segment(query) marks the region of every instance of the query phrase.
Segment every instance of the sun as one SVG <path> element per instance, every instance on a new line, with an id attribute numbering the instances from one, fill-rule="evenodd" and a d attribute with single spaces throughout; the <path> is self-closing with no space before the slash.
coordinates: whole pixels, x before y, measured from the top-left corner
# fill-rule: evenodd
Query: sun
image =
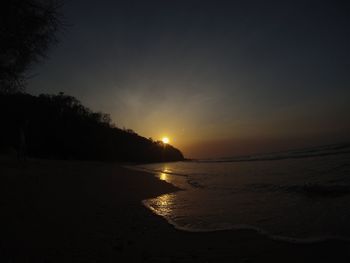
<path id="1" fill-rule="evenodd" d="M 168 144 L 170 140 L 169 139 L 168 137 L 164 137 L 163 136 L 162 141 L 164 144 Z"/>

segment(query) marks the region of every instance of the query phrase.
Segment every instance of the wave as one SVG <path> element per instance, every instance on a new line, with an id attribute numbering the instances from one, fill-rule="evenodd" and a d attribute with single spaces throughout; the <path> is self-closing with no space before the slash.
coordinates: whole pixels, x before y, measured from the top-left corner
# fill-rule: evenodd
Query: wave
<path id="1" fill-rule="evenodd" d="M 299 238 L 295 237 L 288 236 L 278 235 L 273 234 L 261 228 L 252 225 L 240 224 L 223 224 L 220 226 L 214 226 L 211 228 L 196 228 L 189 225 L 180 225 L 170 218 L 159 213 L 149 203 L 147 199 L 142 201 L 143 205 L 150 210 L 155 214 L 162 217 L 171 225 L 176 229 L 183 231 L 196 233 L 203 232 L 232 231 L 238 230 L 242 230 L 253 231 L 268 238 L 273 240 L 299 244 L 311 244 L 334 240 L 346 242 L 350 242 L 350 238 L 342 236 L 315 236 Z"/>
<path id="2" fill-rule="evenodd" d="M 259 191 L 276 192 L 281 191 L 289 193 L 298 193 L 303 194 L 310 197 L 339 197 L 350 194 L 350 184 L 326 184 L 310 183 L 306 183 L 302 185 L 283 185 L 261 184 L 252 184 L 248 186 L 251 190 L 255 191 Z"/>
<path id="3" fill-rule="evenodd" d="M 190 185 L 195 188 L 206 188 L 204 185 L 198 182 L 193 179 L 187 179 L 186 182 Z"/>
<path id="4" fill-rule="evenodd" d="M 147 172 L 150 173 L 162 173 L 166 174 L 179 176 L 184 177 L 188 177 L 190 176 L 186 174 L 178 173 L 173 172 L 162 169 L 154 169 L 142 167 L 136 166 L 124 166 L 131 169 Z"/>
<path id="5" fill-rule="evenodd" d="M 161 173 L 176 176 L 184 177 L 187 184 L 193 188 L 199 188 L 201 189 L 206 188 L 204 185 L 190 177 L 190 175 L 186 174 L 177 173 L 170 171 L 162 169 L 153 169 L 141 167 L 137 167 L 131 166 L 133 167 L 128 167 L 135 170 L 144 171 L 150 173 L 154 173 L 158 174 Z M 170 181 L 169 183 L 171 183 Z M 179 187 L 178 185 L 177 187 Z"/>
<path id="6" fill-rule="evenodd" d="M 338 197 L 350 194 L 350 185 L 343 185 L 331 184 L 327 185 L 319 184 L 304 184 L 306 185 L 298 186 L 291 186 L 287 188 L 287 191 L 292 192 L 296 192 L 303 193 L 309 196 L 316 197 Z"/>
<path id="7" fill-rule="evenodd" d="M 346 154 L 350 153 L 350 143 L 346 143 L 342 144 L 336 144 L 321 146 L 299 149 L 285 151 L 269 153 L 250 155 L 245 156 L 229 157 L 222 158 L 216 159 L 207 159 L 195 160 L 196 162 L 207 163 L 235 162 L 263 161 L 268 161 L 288 159 L 293 159 L 314 157 L 318 157 L 332 155 Z"/>

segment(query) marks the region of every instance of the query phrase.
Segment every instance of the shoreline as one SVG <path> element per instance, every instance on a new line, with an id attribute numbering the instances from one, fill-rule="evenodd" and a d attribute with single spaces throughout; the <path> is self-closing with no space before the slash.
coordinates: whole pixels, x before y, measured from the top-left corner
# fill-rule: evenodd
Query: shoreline
<path id="1" fill-rule="evenodd" d="M 164 218 L 155 214 L 142 204 L 142 200 L 177 191 L 177 187 L 156 178 L 154 174 L 123 168 L 119 164 L 92 162 L 29 160 L 23 168 L 5 161 L 0 161 L 0 205 L 4 222 L 0 229 L 0 261 L 5 262 L 111 262 L 118 260 L 138 262 L 345 262 L 350 260 L 350 243 L 337 240 L 330 240 L 307 244 L 299 244 L 273 240 L 252 230 L 222 230 L 211 232 L 189 232 L 176 229 Z"/>
<path id="2" fill-rule="evenodd" d="M 228 231 L 253 231 L 258 235 L 266 237 L 268 239 L 276 241 L 284 242 L 292 244 L 316 244 L 324 242 L 331 241 L 345 242 L 350 244 L 350 238 L 333 236 L 326 236 L 302 238 L 297 238 L 279 235 L 275 235 L 271 234 L 263 229 L 256 227 L 252 225 L 233 225 L 229 227 L 226 227 L 214 229 L 193 229 L 179 226 L 171 220 L 164 217 L 158 214 L 155 209 L 150 206 L 146 204 L 147 199 L 142 200 L 142 204 L 148 209 L 155 215 L 162 218 L 170 225 L 177 230 L 186 232 L 191 233 L 206 233 Z"/>
<path id="3" fill-rule="evenodd" d="M 298 244 L 315 244 L 328 241 L 332 241 L 349 242 L 350 245 L 350 237 L 332 236 L 319 236 L 303 238 L 292 237 L 277 235 L 272 234 L 265 230 L 261 228 L 256 227 L 253 225 L 247 225 L 243 224 L 239 225 L 231 225 L 231 226 L 214 229 L 192 229 L 189 227 L 183 227 L 178 225 L 170 219 L 167 218 L 157 213 L 157 211 L 151 206 L 146 203 L 148 199 L 144 199 L 141 203 L 151 212 L 157 216 L 163 218 L 166 222 L 177 230 L 182 231 L 193 233 L 205 233 L 221 231 L 235 231 L 239 230 L 248 231 L 254 231 L 258 235 L 264 236 L 269 239 L 284 242 Z M 171 183 L 161 179 L 153 173 L 144 169 L 136 167 L 129 166 L 125 166 L 126 169 L 130 169 L 147 173 L 153 176 L 158 180 L 164 181 L 178 189 L 176 190 L 165 194 L 177 193 L 175 192 L 179 191 L 188 191 L 187 189 L 183 189 L 176 186 Z M 165 172 L 161 172 L 174 175 L 185 176 L 174 173 Z M 153 172 L 158 172 L 157 170 Z M 161 196 L 157 196 L 156 198 Z"/>

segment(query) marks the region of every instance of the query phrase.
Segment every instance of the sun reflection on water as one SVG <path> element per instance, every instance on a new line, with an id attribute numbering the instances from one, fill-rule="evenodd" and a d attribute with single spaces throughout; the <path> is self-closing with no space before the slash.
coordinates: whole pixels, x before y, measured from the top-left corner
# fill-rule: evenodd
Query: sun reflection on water
<path id="1" fill-rule="evenodd" d="M 160 172 L 159 177 L 161 180 L 168 181 L 169 179 L 169 173 L 171 173 L 171 170 L 166 167 L 165 166 L 162 170 L 162 172 Z"/>
<path id="2" fill-rule="evenodd" d="M 168 216 L 172 214 L 173 210 L 172 205 L 173 207 L 174 198 L 174 194 L 165 194 L 155 198 L 146 200 L 146 205 L 152 209 L 155 212 L 160 215 L 164 216 Z M 162 168 L 162 169 L 157 175 L 159 179 L 165 181 L 169 183 L 171 183 L 172 179 L 171 174 L 171 170 L 167 167 L 166 166 Z"/>
<path id="3" fill-rule="evenodd" d="M 166 181 L 167 179 L 167 174 L 163 173 L 160 173 L 159 178 L 162 180 Z"/>
<path id="4" fill-rule="evenodd" d="M 169 194 L 165 194 L 167 195 L 163 195 L 158 198 L 158 206 L 163 206 L 161 207 L 168 206 L 170 203 L 170 198 Z"/>
<path id="5" fill-rule="evenodd" d="M 163 173 L 171 173 L 171 169 L 170 169 L 166 167 L 163 168 Z"/>
<path id="6" fill-rule="evenodd" d="M 152 209 L 154 211 L 158 214 L 164 216 L 168 216 L 173 213 L 172 212 L 173 196 L 174 198 L 173 194 L 166 194 L 156 198 L 148 200 L 148 204 Z"/>

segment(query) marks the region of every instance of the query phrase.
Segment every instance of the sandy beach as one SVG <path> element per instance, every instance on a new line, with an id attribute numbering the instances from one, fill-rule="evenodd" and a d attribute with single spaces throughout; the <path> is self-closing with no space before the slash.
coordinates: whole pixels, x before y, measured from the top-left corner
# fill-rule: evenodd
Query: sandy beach
<path id="1" fill-rule="evenodd" d="M 126 169 L 117 164 L 93 162 L 30 160 L 21 165 L 13 161 L 0 160 L 0 205 L 1 213 L 0 240 L 0 262 L 208 262 L 350 262 L 350 244 L 335 240 L 309 244 L 296 244 L 269 239 L 253 231 L 237 230 L 197 233 L 186 232 L 178 230 L 142 205 L 142 200 L 178 190 L 173 186 L 157 179 L 152 174 Z"/>

